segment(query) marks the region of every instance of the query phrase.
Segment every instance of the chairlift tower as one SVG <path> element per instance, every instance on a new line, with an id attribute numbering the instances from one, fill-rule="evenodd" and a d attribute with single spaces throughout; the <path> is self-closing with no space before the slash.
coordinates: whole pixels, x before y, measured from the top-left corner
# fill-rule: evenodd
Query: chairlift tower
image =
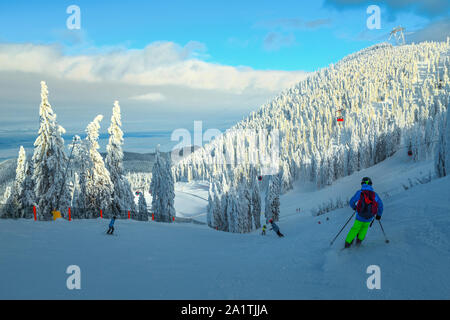
<path id="1" fill-rule="evenodd" d="M 397 45 L 403 45 L 405 44 L 404 31 L 406 29 L 400 26 L 396 26 L 398 27 L 393 28 L 391 32 L 388 40 L 391 40 L 392 37 L 394 37 Z"/>

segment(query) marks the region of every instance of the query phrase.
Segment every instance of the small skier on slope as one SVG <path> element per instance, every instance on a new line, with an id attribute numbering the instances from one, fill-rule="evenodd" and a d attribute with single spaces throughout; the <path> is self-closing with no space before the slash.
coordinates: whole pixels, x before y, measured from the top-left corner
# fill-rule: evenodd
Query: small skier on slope
<path id="1" fill-rule="evenodd" d="M 264 224 L 262 228 L 262 235 L 266 235 L 266 228 L 267 228 L 265 224 Z"/>
<path id="2" fill-rule="evenodd" d="M 363 177 L 361 184 L 361 190 L 358 190 L 350 200 L 349 204 L 356 212 L 356 219 L 345 240 L 345 248 L 349 248 L 352 244 L 356 236 L 356 244 L 360 245 L 365 238 L 369 226 L 375 217 L 379 221 L 383 212 L 383 203 L 379 196 L 374 192 L 371 179 L 368 177 Z"/>
<path id="3" fill-rule="evenodd" d="M 111 234 L 112 235 L 114 231 L 114 223 L 116 219 L 116 215 L 115 217 L 114 215 L 109 224 L 109 228 L 107 232 L 107 234 Z"/>
<path id="4" fill-rule="evenodd" d="M 274 219 L 270 219 L 269 222 L 270 223 L 271 223 L 272 228 L 269 230 L 273 230 L 279 237 L 284 237 L 284 236 L 280 231 L 279 227 L 278 226 L 273 220 Z"/>

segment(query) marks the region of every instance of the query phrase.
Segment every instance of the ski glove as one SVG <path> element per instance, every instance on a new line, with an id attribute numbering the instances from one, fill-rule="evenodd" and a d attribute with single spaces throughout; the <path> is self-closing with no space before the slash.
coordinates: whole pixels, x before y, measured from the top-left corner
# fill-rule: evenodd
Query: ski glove
<path id="1" fill-rule="evenodd" d="M 381 218 L 381 216 L 380 215 L 376 215 L 376 220 L 380 220 Z"/>

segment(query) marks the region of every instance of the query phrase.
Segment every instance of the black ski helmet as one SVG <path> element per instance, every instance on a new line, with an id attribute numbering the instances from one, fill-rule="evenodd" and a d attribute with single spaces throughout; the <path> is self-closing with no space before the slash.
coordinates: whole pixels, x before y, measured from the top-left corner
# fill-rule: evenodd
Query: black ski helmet
<path id="1" fill-rule="evenodd" d="M 370 185 L 371 187 L 372 183 L 372 180 L 368 177 L 364 177 L 363 179 L 362 177 L 361 185 L 366 184 Z"/>

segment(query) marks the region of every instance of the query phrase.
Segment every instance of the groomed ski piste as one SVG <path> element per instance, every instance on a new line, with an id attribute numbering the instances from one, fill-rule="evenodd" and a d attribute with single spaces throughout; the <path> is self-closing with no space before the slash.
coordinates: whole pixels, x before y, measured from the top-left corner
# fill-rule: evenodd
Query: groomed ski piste
<path id="1" fill-rule="evenodd" d="M 402 148 L 392 157 L 372 167 L 335 181 L 332 185 L 318 191 L 310 191 L 306 186 L 296 185 L 294 189 L 281 197 L 281 212 L 279 225 L 285 237 L 280 239 L 271 230 L 263 237 L 259 230 L 249 234 L 237 234 L 217 231 L 204 225 L 191 223 L 163 223 L 120 220 L 116 222 L 116 236 L 105 235 L 109 220 L 103 219 L 45 222 L 29 220 L 0 220 L 0 299 L 450 299 L 450 276 L 448 269 L 450 262 L 450 214 L 450 177 L 428 181 L 429 174 L 434 170 L 432 161 L 413 162 Z M 351 215 L 353 210 L 346 207 L 317 216 L 311 215 L 310 210 L 331 197 L 350 198 L 359 187 L 362 176 L 371 176 L 376 191 L 384 201 L 384 212 L 381 221 L 390 242 L 386 244 L 384 236 L 377 221 L 370 229 L 361 247 L 342 250 L 345 236 L 350 227 L 350 223 L 331 247 L 330 242 Z M 176 209 L 185 216 L 203 220 L 207 204 L 200 190 L 205 189 L 202 182 L 176 185 Z M 66 268 L 71 265 L 78 265 L 81 271 L 81 290 L 68 290 Z M 379 266 L 381 273 L 381 289 L 367 288 L 367 268 L 371 265 Z"/>

